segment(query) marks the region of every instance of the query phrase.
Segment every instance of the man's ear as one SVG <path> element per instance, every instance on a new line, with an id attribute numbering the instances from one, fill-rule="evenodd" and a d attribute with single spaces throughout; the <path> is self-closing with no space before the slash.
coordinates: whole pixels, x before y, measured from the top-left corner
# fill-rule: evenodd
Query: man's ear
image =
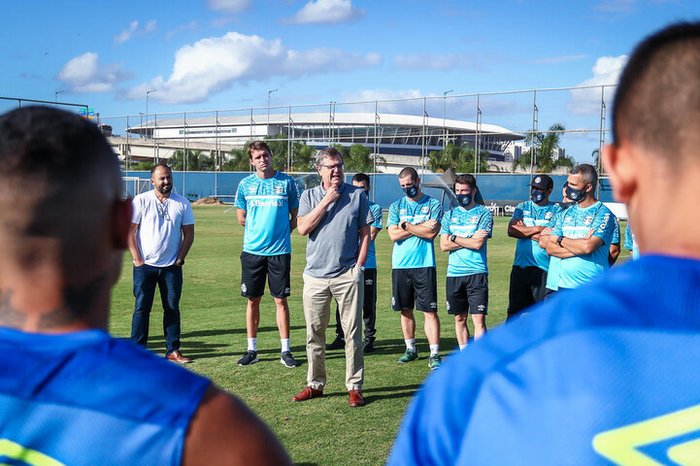
<path id="1" fill-rule="evenodd" d="M 603 147 L 602 158 L 603 165 L 606 173 L 609 177 L 615 201 L 627 204 L 637 188 L 637 179 L 638 169 L 634 152 L 630 146 L 623 144 L 619 146 L 608 144 Z"/>
<path id="2" fill-rule="evenodd" d="M 112 227 L 111 231 L 112 237 L 112 243 L 114 248 L 120 250 L 126 249 L 128 245 L 127 239 L 130 231 L 132 211 L 132 204 L 131 199 L 116 200 L 112 207 Z"/>

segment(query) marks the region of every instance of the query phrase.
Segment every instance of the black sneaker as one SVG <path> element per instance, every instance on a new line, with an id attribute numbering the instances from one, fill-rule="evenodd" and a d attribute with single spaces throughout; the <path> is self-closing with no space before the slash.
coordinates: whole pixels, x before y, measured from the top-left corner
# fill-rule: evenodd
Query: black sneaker
<path id="1" fill-rule="evenodd" d="M 336 336 L 335 340 L 331 343 L 326 345 L 326 350 L 334 350 L 343 349 L 345 346 L 345 341 L 342 337 Z"/>
<path id="2" fill-rule="evenodd" d="M 291 352 L 288 351 L 286 352 L 281 353 L 280 363 L 289 368 L 297 367 L 301 365 L 293 356 Z"/>
<path id="3" fill-rule="evenodd" d="M 375 351 L 374 342 L 374 338 L 371 338 L 364 341 L 364 345 L 363 350 L 364 353 L 371 353 Z"/>
<path id="4" fill-rule="evenodd" d="M 251 351 L 249 350 L 244 353 L 242 357 L 238 360 L 238 365 L 243 366 L 245 366 L 256 363 L 260 360 L 257 357 L 257 352 L 255 351 Z"/>

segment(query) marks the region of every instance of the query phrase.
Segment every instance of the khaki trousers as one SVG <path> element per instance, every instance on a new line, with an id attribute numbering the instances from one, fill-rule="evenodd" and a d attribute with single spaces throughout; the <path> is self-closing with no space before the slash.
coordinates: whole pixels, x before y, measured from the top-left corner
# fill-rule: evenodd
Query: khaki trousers
<path id="1" fill-rule="evenodd" d="M 362 305 L 364 297 L 363 272 L 357 267 L 353 267 L 337 277 L 320 279 L 304 274 L 303 303 L 307 334 L 307 355 L 308 365 L 307 380 L 308 386 L 322 391 L 326 383 L 325 351 L 326 331 L 330 316 L 331 297 L 337 301 L 342 326 L 345 337 L 345 348 L 346 370 L 345 385 L 348 390 L 356 389 L 361 390 L 364 378 L 364 366 L 361 328 L 362 320 Z"/>

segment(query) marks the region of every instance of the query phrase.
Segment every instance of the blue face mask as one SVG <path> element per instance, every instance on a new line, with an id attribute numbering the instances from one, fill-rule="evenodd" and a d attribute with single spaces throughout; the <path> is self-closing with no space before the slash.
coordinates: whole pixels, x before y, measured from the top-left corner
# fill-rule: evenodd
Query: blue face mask
<path id="1" fill-rule="evenodd" d="M 472 202 L 472 195 L 470 194 L 456 194 L 456 198 L 460 206 L 467 208 Z"/>
<path id="2" fill-rule="evenodd" d="M 403 192 L 405 193 L 407 197 L 412 198 L 416 197 L 418 193 L 418 187 L 414 185 L 412 186 L 402 188 Z"/>
<path id="3" fill-rule="evenodd" d="M 534 203 L 538 204 L 542 202 L 545 198 L 546 197 L 546 193 L 545 192 L 538 189 L 532 189 L 531 194 L 531 199 Z"/>
<path id="4" fill-rule="evenodd" d="M 567 184 L 566 191 L 566 195 L 570 200 L 574 202 L 579 203 L 584 199 L 586 193 L 585 189 L 576 189 Z"/>

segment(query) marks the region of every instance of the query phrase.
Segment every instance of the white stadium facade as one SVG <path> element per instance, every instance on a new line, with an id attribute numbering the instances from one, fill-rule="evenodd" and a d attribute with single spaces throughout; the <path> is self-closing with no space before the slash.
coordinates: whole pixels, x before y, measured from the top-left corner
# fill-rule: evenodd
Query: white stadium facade
<path id="1" fill-rule="evenodd" d="M 346 146 L 360 144 L 371 149 L 373 153 L 380 155 L 386 162 L 381 164 L 382 171 L 389 172 L 398 167 L 409 165 L 418 166 L 431 151 L 441 150 L 448 141 L 458 146 L 480 147 L 482 152 L 488 152 L 490 162 L 512 162 L 515 143 L 524 139 L 523 135 L 497 125 L 431 117 L 401 114 L 349 113 L 296 113 L 247 116 L 179 117 L 150 117 L 144 122 L 135 126 L 127 126 L 125 136 L 111 136 L 110 141 L 118 154 L 133 161 L 169 158 L 175 150 L 182 149 L 200 150 L 206 153 L 217 151 L 223 153 L 242 146 L 248 141 L 280 136 L 292 142 L 304 142 L 308 145 L 319 149 L 338 144 Z"/>

